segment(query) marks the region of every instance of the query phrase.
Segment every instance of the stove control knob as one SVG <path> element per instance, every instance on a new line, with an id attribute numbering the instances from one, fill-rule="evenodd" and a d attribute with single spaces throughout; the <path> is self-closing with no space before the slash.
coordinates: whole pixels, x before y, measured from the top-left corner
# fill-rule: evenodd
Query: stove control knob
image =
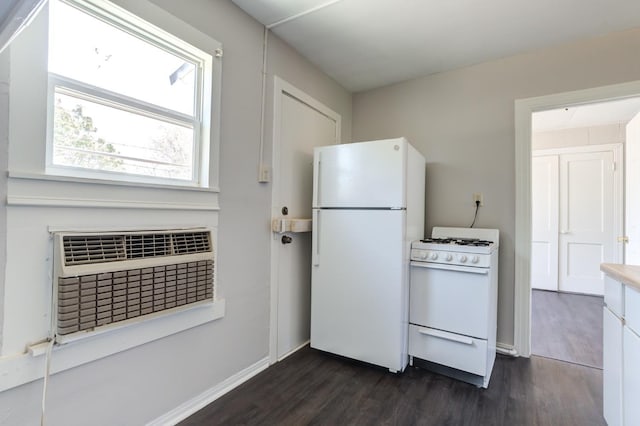
<path id="1" fill-rule="evenodd" d="M 450 261 L 452 260 L 452 256 L 451 254 L 447 254 L 445 257 L 446 261 Z"/>
<path id="2" fill-rule="evenodd" d="M 467 256 L 465 255 L 461 255 L 459 256 L 459 260 L 461 263 L 465 263 L 467 260 Z"/>
<path id="3" fill-rule="evenodd" d="M 418 255 L 420 259 L 426 260 L 428 257 L 428 252 L 426 251 L 422 251 L 418 253 L 420 254 Z"/>
<path id="4" fill-rule="evenodd" d="M 436 252 L 432 252 L 434 253 L 431 253 L 430 258 L 432 260 L 436 260 L 438 258 L 438 254 Z"/>
<path id="5" fill-rule="evenodd" d="M 473 256 L 471 260 L 471 262 L 475 264 L 479 262 L 479 257 L 477 256 Z"/>

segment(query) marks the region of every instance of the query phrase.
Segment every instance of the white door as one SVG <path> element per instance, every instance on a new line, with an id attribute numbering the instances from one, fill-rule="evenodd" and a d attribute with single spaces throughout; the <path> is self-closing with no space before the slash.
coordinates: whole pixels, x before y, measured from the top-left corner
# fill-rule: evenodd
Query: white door
<path id="1" fill-rule="evenodd" d="M 272 218 L 311 218 L 313 165 L 313 147 L 339 143 L 340 116 L 304 93 L 276 78 L 275 91 L 276 98 L 274 116 L 274 171 L 272 205 Z M 272 249 L 270 358 L 272 363 L 283 358 L 309 341 L 310 332 L 311 234 L 307 233 L 273 233 Z M 285 216 L 282 211 L 285 206 L 288 212 Z M 290 243 L 283 243 L 283 236 Z"/>
<path id="2" fill-rule="evenodd" d="M 532 229 L 531 267 L 531 288 L 558 291 L 558 214 L 559 172 L 558 155 L 546 155 L 544 156 L 533 156 L 532 161 Z"/>
<path id="3" fill-rule="evenodd" d="M 617 261 L 616 251 L 617 246 L 614 217 L 614 156 L 612 151 L 566 154 L 560 155 L 560 224 L 559 247 L 559 287 L 560 291 L 602 295 L 604 291 L 604 277 L 599 268 L 600 263 Z"/>
<path id="4" fill-rule="evenodd" d="M 640 264 L 640 114 L 638 114 L 627 124 L 626 131 L 625 162 L 625 233 L 628 238 L 628 242 L 625 249 L 625 257 L 624 262 L 627 264 Z"/>

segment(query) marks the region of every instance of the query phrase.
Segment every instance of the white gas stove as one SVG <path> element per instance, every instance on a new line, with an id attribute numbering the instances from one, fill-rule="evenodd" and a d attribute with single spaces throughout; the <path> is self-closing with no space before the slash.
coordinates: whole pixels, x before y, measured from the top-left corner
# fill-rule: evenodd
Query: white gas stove
<path id="1" fill-rule="evenodd" d="M 409 343 L 410 363 L 415 358 L 428 362 L 429 368 L 486 388 L 489 382 L 495 358 L 497 319 L 497 286 L 499 231 L 494 229 L 434 227 L 431 238 L 413 242 L 411 250 Z"/>
<path id="2" fill-rule="evenodd" d="M 490 267 L 491 259 L 491 254 L 497 250 L 499 231 L 490 229 L 433 227 L 432 237 L 412 242 L 411 261 L 473 266 L 478 267 Z"/>

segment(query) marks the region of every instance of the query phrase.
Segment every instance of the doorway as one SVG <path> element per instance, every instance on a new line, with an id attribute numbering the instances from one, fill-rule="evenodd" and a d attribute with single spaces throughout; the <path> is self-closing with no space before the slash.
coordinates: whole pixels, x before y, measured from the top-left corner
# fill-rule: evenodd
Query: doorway
<path id="1" fill-rule="evenodd" d="M 587 104 L 628 99 L 640 96 L 640 81 L 622 84 L 519 100 L 515 101 L 516 153 L 516 217 L 515 260 L 516 278 L 514 308 L 515 319 L 514 336 L 514 349 L 521 356 L 527 357 L 531 355 L 531 288 L 532 209 L 532 134 L 531 117 L 534 112 Z M 621 241 L 616 241 L 618 245 L 623 245 L 621 233 Z"/>
<path id="2" fill-rule="evenodd" d="M 270 363 L 275 363 L 308 344 L 310 332 L 311 238 L 309 226 L 304 226 L 305 220 L 311 218 L 312 197 L 313 147 L 340 143 L 340 115 L 305 93 L 275 76 L 274 87 L 273 151 L 272 217 L 278 223 L 288 219 L 299 219 L 300 227 L 274 227 L 271 249 L 271 303 L 270 326 Z"/>
<path id="3" fill-rule="evenodd" d="M 604 281 L 598 265 L 604 262 L 614 263 L 622 261 L 622 245 L 617 243 L 617 236 L 622 235 L 623 161 L 622 157 L 628 106 L 613 102 L 570 107 L 534 113 L 532 119 L 532 200 L 531 295 L 531 342 L 532 354 L 602 369 L 602 312 Z M 588 120 L 574 119 L 581 116 L 596 117 Z M 632 108 L 640 106 L 634 102 Z"/>

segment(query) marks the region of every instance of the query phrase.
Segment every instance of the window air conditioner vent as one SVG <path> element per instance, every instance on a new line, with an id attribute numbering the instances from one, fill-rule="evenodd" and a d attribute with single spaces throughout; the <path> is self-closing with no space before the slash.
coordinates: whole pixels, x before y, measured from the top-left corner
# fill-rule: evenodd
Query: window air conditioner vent
<path id="1" fill-rule="evenodd" d="M 196 230 L 171 230 L 140 232 L 75 233 L 69 232 L 55 234 L 54 257 L 54 310 L 57 339 L 62 343 L 94 332 L 109 326 L 127 324 L 152 315 L 160 315 L 200 304 L 214 302 L 214 253 L 212 245 L 211 230 Z"/>
<path id="2" fill-rule="evenodd" d="M 100 263 L 131 259 L 137 259 L 211 252 L 210 232 L 133 233 L 121 234 L 84 235 L 65 235 L 63 239 L 65 266 Z"/>
<path id="3" fill-rule="evenodd" d="M 177 254 L 182 254 L 206 252 L 211 251 L 210 235 L 206 232 L 194 232 L 190 233 L 176 233 L 172 234 L 174 251 Z"/>
<path id="4" fill-rule="evenodd" d="M 77 236 L 64 236 L 64 249 L 65 265 L 72 265 L 87 264 L 121 260 L 126 259 L 124 244 L 124 237 L 121 235 L 92 235 L 84 236 L 81 235 Z"/>

